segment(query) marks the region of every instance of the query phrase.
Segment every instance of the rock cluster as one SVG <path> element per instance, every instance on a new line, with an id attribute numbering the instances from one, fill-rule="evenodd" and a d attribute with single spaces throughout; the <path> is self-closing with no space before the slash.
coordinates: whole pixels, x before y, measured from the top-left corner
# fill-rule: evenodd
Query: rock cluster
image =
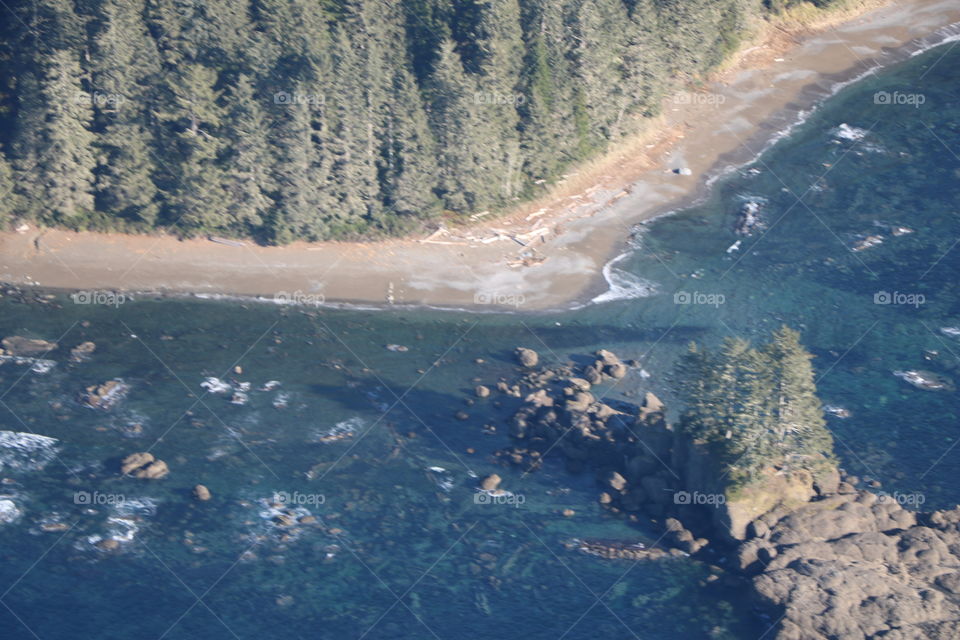
<path id="1" fill-rule="evenodd" d="M 159 479 L 165 477 L 169 472 L 167 464 L 161 460 L 157 460 L 150 452 L 132 453 L 125 457 L 121 464 L 121 474 L 128 475 L 142 479 Z"/>

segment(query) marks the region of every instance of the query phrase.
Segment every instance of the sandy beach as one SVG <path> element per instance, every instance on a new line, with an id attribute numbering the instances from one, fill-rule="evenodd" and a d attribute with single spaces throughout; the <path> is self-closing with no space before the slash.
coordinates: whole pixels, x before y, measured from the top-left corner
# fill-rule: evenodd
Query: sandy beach
<path id="1" fill-rule="evenodd" d="M 154 292 L 254 296 L 305 304 L 322 302 L 373 305 L 419 305 L 540 310 L 564 308 L 593 299 L 609 290 L 602 268 L 624 250 L 633 225 L 701 198 L 711 179 L 729 167 L 746 163 L 813 106 L 831 94 L 839 84 L 907 57 L 910 52 L 942 40 L 945 28 L 960 22 L 960 4 L 953 0 L 901 0 L 808 35 L 778 31 L 765 42 L 742 51 L 737 61 L 711 83 L 670 97 L 651 131 L 570 176 L 548 197 L 524 206 L 505 218 L 478 217 L 473 225 L 414 238 L 362 243 L 295 244 L 283 247 L 235 246 L 202 239 L 182 241 L 172 237 L 136 236 L 30 228 L 0 234 L 0 282 L 56 289 Z"/>

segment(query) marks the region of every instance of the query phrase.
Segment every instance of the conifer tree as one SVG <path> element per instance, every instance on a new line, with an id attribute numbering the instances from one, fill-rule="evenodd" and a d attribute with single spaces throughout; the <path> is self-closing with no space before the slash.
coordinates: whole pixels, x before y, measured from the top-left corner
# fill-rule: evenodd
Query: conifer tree
<path id="1" fill-rule="evenodd" d="M 143 3 L 109 0 L 98 6 L 97 30 L 94 36 L 90 62 L 92 77 L 91 99 L 96 112 L 95 125 L 97 129 L 98 165 L 96 181 L 96 192 L 98 208 L 139 224 L 147 230 L 156 222 L 159 211 L 159 194 L 152 176 L 157 159 L 152 149 L 153 137 L 144 117 L 154 100 L 147 82 L 155 79 L 160 70 L 160 59 L 140 17 L 143 10 Z"/>
<path id="2" fill-rule="evenodd" d="M 789 473 L 803 469 L 816 472 L 832 461 L 832 439 L 826 428 L 816 390 L 809 354 L 803 349 L 797 332 L 785 327 L 773 334 L 771 342 L 760 349 L 754 349 L 743 339 L 728 339 L 717 353 L 711 354 L 693 347 L 679 368 L 686 406 L 680 427 L 692 437 L 718 446 L 730 477 L 736 482 L 744 482 L 769 468 Z"/>
<path id="3" fill-rule="evenodd" d="M 93 113 L 89 94 L 84 90 L 79 62 L 71 50 L 59 50 L 45 56 L 39 75 L 27 74 L 21 85 L 22 96 L 14 141 L 14 155 L 17 161 L 18 191 L 23 198 L 28 217 L 51 223 L 59 223 L 74 227 L 82 226 L 94 207 L 93 190 L 95 159 L 93 151 L 94 136 L 90 129 Z"/>

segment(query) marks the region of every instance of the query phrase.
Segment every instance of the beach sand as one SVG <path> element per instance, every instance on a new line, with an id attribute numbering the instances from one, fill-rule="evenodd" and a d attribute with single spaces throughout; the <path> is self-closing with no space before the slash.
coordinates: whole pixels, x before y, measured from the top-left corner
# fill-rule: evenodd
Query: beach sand
<path id="1" fill-rule="evenodd" d="M 901 0 L 808 35 L 777 30 L 762 44 L 747 49 L 713 82 L 670 98 L 650 131 L 568 177 L 549 197 L 523 206 L 507 217 L 480 218 L 472 225 L 425 237 L 361 243 L 297 243 L 283 247 L 230 246 L 203 239 L 182 241 L 168 236 L 138 236 L 30 228 L 24 231 L 0 233 L 0 282 L 56 289 L 127 291 L 253 296 L 310 304 L 321 301 L 368 305 L 419 305 L 540 310 L 567 308 L 608 291 L 602 267 L 626 249 L 632 225 L 702 198 L 711 179 L 727 168 L 748 162 L 777 136 L 844 82 L 906 57 L 945 27 L 960 22 L 960 4 L 954 0 Z M 688 167 L 690 175 L 674 174 L 674 170 Z"/>

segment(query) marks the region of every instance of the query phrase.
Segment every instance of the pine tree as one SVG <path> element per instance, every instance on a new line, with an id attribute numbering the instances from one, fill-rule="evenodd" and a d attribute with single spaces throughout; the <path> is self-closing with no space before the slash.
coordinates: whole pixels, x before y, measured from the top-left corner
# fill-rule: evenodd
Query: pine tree
<path id="1" fill-rule="evenodd" d="M 388 229 L 395 223 L 402 228 L 411 218 L 428 218 L 436 212 L 438 203 L 434 190 L 435 179 L 438 172 L 435 156 L 436 147 L 412 75 L 401 67 L 396 71 L 392 89 L 392 98 L 388 104 L 387 123 L 381 151 L 384 201 L 390 212 L 399 219 L 386 218 L 385 223 Z"/>
<path id="2" fill-rule="evenodd" d="M 20 209 L 21 199 L 15 188 L 13 169 L 1 153 L 0 155 L 0 228 L 4 228 L 18 215 L 22 213 Z"/>
<path id="3" fill-rule="evenodd" d="M 30 73 L 24 77 L 20 88 L 22 92 L 13 149 L 18 177 L 18 193 L 24 198 L 26 216 L 46 222 L 80 227 L 95 207 L 92 192 L 94 173 L 93 135 L 90 130 L 93 112 L 89 94 L 82 89 L 80 64 L 70 50 L 60 50 L 46 56 L 39 76 Z"/>
<path id="4" fill-rule="evenodd" d="M 226 201 L 227 225 L 234 234 L 262 233 L 263 218 L 274 204 L 268 194 L 275 189 L 269 169 L 273 162 L 268 141 L 269 127 L 258 95 L 250 79 L 241 74 L 227 96 L 228 112 L 228 124 L 225 128 L 226 150 L 222 159 L 224 196 Z"/>
<path id="5" fill-rule="evenodd" d="M 787 327 L 783 327 L 773 334 L 773 339 L 764 351 L 777 371 L 777 382 L 772 394 L 773 431 L 775 440 L 781 450 L 791 452 L 788 456 L 788 463 L 802 463 L 804 458 L 820 455 L 829 456 L 833 446 L 832 439 L 826 427 L 821 404 L 817 398 L 811 361 L 812 357 L 801 345 L 799 333 Z"/>
<path id="6" fill-rule="evenodd" d="M 773 468 L 788 473 L 803 469 L 815 472 L 833 462 L 832 439 L 825 426 L 810 363 L 811 356 L 803 349 L 797 332 L 785 327 L 774 334 L 771 343 L 758 350 L 742 339 L 728 339 L 716 355 L 692 348 L 679 369 L 686 406 L 680 427 L 692 437 L 718 446 L 731 479 L 738 483 L 746 482 L 768 469 Z"/>
<path id="7" fill-rule="evenodd" d="M 171 145 L 166 166 L 174 168 L 170 188 L 170 222 L 189 235 L 211 231 L 225 231 L 230 230 L 229 203 L 223 188 L 225 180 L 218 161 L 224 145 L 220 131 L 224 110 L 220 103 L 221 92 L 216 71 L 196 62 L 183 61 L 166 86 L 172 94 L 172 107 L 164 116 L 164 129 Z"/>
<path id="8" fill-rule="evenodd" d="M 265 231 L 271 241 L 282 244 L 298 240 L 315 240 L 329 237 L 328 221 L 335 201 L 328 190 L 331 160 L 316 140 L 325 136 L 321 121 L 318 129 L 314 125 L 318 106 L 304 101 L 294 101 L 285 105 L 272 129 L 271 141 L 276 148 L 276 158 L 272 173 L 272 181 L 276 185 L 275 206 Z M 305 96 L 305 89 L 295 84 L 292 91 Z"/>
<path id="9" fill-rule="evenodd" d="M 144 115 L 155 98 L 143 79 L 155 79 L 160 70 L 159 56 L 141 18 L 143 3 L 110 0 L 98 6 L 98 17 L 90 61 L 92 76 L 92 97 L 95 110 L 96 144 L 99 150 L 96 189 L 98 209 L 115 216 L 130 220 L 147 229 L 155 224 L 159 211 L 159 192 L 153 180 L 153 170 L 157 160 L 152 149 L 153 137 Z"/>
<path id="10" fill-rule="evenodd" d="M 491 141 L 479 115 L 478 89 L 475 83 L 464 71 L 453 42 L 447 41 L 442 45 L 440 57 L 430 86 L 431 106 L 431 124 L 439 148 L 438 167 L 439 171 L 438 192 L 448 210 L 461 213 L 479 211 L 496 201 L 496 184 L 492 185 L 489 176 L 491 160 Z"/>

